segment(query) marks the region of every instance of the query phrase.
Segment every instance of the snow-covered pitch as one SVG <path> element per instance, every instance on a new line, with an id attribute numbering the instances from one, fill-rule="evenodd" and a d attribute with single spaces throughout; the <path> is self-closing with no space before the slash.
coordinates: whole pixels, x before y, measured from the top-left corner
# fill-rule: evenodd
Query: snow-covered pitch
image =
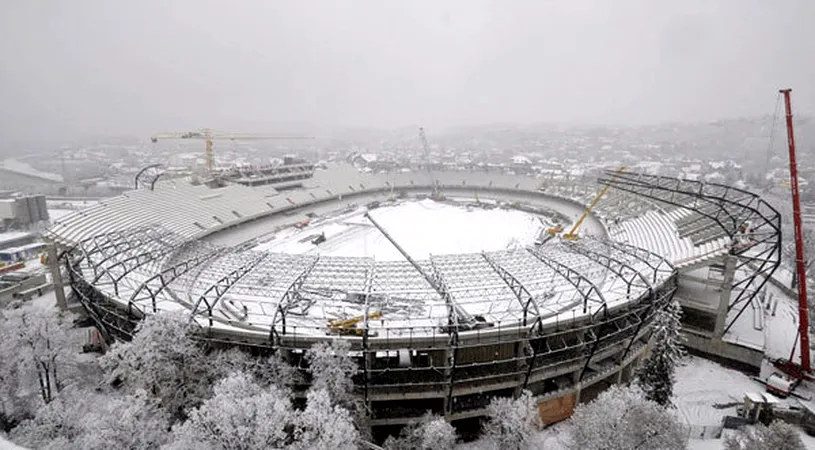
<path id="1" fill-rule="evenodd" d="M 484 203 L 482 207 L 471 200 L 466 203 L 441 202 L 426 199 L 394 202 L 373 210 L 369 212 L 414 259 L 427 259 L 432 255 L 436 255 L 517 249 L 532 246 L 544 230 L 545 224 L 535 215 L 514 209 L 498 208 L 492 203 Z M 364 208 L 354 208 L 347 212 L 312 220 L 307 227 L 300 229 L 292 227 L 275 234 L 255 249 L 275 252 L 297 254 L 313 253 L 327 256 L 360 257 L 373 258 L 380 261 L 397 261 L 405 258 L 363 215 Z M 311 242 L 317 235 L 324 235 L 326 241 L 316 245 Z"/>

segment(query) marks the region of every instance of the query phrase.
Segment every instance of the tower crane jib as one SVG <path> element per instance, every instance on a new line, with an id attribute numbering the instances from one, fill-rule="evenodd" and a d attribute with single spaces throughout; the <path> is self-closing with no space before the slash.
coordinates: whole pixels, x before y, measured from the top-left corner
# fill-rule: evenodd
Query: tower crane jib
<path id="1" fill-rule="evenodd" d="M 214 165 L 213 140 L 230 140 L 234 141 L 239 140 L 291 140 L 314 139 L 313 137 L 293 136 L 280 136 L 268 134 L 244 133 L 221 132 L 206 128 L 197 131 L 157 133 L 150 137 L 152 142 L 156 144 L 159 140 L 180 139 L 196 139 L 205 141 L 205 160 L 208 173 L 212 173 Z"/>

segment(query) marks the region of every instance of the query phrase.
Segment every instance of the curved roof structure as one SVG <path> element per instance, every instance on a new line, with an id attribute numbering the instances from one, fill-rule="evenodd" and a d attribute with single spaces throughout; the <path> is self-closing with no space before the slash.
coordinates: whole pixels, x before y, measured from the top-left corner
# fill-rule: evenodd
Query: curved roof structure
<path id="1" fill-rule="evenodd" d="M 85 240 L 78 245 L 81 257 L 72 264 L 76 273 L 124 310 L 140 315 L 164 311 L 183 311 L 204 326 L 239 329 L 247 332 L 316 335 L 330 334 L 329 323 L 356 317 L 362 318 L 357 326 L 366 328 L 372 336 L 427 336 L 440 333 L 451 323 L 458 323 L 462 332 L 470 329 L 501 328 L 560 322 L 635 300 L 672 275 L 672 266 L 657 256 L 602 239 L 585 239 L 575 243 L 551 243 L 540 247 L 468 254 L 440 255 L 417 263 L 444 287 L 443 296 L 408 261 L 379 261 L 369 258 L 295 255 L 243 248 L 221 248 L 195 241 L 189 241 L 165 228 L 156 226 L 106 234 Z M 376 313 L 377 320 L 367 320 Z"/>

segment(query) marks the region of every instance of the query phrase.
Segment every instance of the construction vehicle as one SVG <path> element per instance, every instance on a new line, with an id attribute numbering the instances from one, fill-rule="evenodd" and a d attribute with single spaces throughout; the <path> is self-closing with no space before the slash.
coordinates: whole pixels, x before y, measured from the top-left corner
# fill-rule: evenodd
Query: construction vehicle
<path id="1" fill-rule="evenodd" d="M 318 245 L 326 241 L 327 239 L 324 232 L 322 232 L 322 233 L 318 235 L 311 240 L 312 245 Z"/>
<path id="2" fill-rule="evenodd" d="M 330 331 L 343 335 L 355 335 L 360 336 L 364 334 L 364 329 L 357 328 L 356 325 L 365 319 L 365 315 L 360 315 L 348 319 L 342 320 L 329 321 L 327 325 Z M 382 312 L 374 312 L 368 315 L 368 320 L 382 318 Z"/>
<path id="3" fill-rule="evenodd" d="M 767 379 L 765 387 L 767 391 L 781 398 L 786 398 L 792 394 L 795 389 L 801 382 L 801 378 L 797 378 L 780 372 L 775 372 Z"/>
<path id="4" fill-rule="evenodd" d="M 313 139 L 313 137 L 287 136 L 277 136 L 247 133 L 233 133 L 216 131 L 208 128 L 204 128 L 199 131 L 183 132 L 167 132 L 154 134 L 151 138 L 152 143 L 156 143 L 160 140 L 175 139 L 197 139 L 204 140 L 206 145 L 205 149 L 205 161 L 207 172 L 211 174 L 214 167 L 213 140 L 228 140 L 232 141 L 241 140 L 260 140 L 283 139 L 289 140 L 296 139 Z"/>
<path id="5" fill-rule="evenodd" d="M 424 130 L 421 126 L 419 129 L 419 133 L 425 153 L 426 159 L 426 165 L 432 187 L 432 190 L 430 198 L 433 200 L 438 200 L 443 199 L 438 188 L 438 183 L 433 174 L 431 166 L 430 150 Z"/>
<path id="6" fill-rule="evenodd" d="M 581 225 L 591 212 L 593 209 L 606 193 L 617 177 L 623 173 L 626 169 L 625 167 L 620 167 L 614 174 L 610 180 L 603 187 L 586 209 L 578 220 L 567 233 L 562 236 L 565 240 L 574 240 L 578 239 L 578 231 Z"/>
<path id="7" fill-rule="evenodd" d="M 548 234 L 553 236 L 558 234 L 562 232 L 564 228 L 562 225 L 558 224 L 556 225 L 548 228 L 546 231 Z"/>

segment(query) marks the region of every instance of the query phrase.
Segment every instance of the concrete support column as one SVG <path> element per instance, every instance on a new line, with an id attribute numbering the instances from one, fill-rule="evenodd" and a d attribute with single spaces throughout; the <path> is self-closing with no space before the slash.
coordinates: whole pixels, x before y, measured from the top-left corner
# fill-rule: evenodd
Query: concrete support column
<path id="1" fill-rule="evenodd" d="M 371 370 L 373 365 L 374 353 L 369 349 L 368 342 L 367 329 L 363 338 L 363 355 L 364 373 L 365 381 L 364 379 L 365 387 L 364 399 L 366 411 L 369 418 L 372 418 L 373 408 L 372 402 L 369 394 L 371 378 Z M 409 352 L 412 350 L 405 350 Z"/>
<path id="2" fill-rule="evenodd" d="M 51 241 L 48 241 L 47 251 L 48 264 L 51 274 L 56 299 L 57 307 L 63 310 L 67 309 L 67 301 L 64 292 L 64 284 L 61 272 L 61 262 L 58 257 L 57 244 Z"/>
<path id="3" fill-rule="evenodd" d="M 452 392 L 453 376 L 453 366 L 455 363 L 455 350 L 452 346 L 445 349 L 445 355 L 446 367 L 444 373 L 445 373 L 446 389 L 443 405 L 444 411 L 444 415 L 447 416 L 452 413 L 452 399 L 450 393 Z"/>
<path id="4" fill-rule="evenodd" d="M 532 349 L 529 343 L 529 336 L 527 335 L 524 339 L 515 344 L 515 354 L 517 361 L 517 370 L 519 373 L 517 386 L 514 393 L 514 398 L 518 398 L 522 392 L 524 380 L 525 380 L 529 362 L 528 361 L 532 354 Z"/>
<path id="5" fill-rule="evenodd" d="M 580 369 L 572 374 L 573 380 L 573 384 L 575 388 L 575 405 L 578 405 L 580 401 L 582 388 L 582 383 L 580 380 Z"/>
<path id="6" fill-rule="evenodd" d="M 737 258 L 731 255 L 725 256 L 723 278 L 721 285 L 720 297 L 714 332 L 714 339 L 721 339 L 723 335 L 726 324 L 728 310 L 730 305 L 730 300 Z"/>

